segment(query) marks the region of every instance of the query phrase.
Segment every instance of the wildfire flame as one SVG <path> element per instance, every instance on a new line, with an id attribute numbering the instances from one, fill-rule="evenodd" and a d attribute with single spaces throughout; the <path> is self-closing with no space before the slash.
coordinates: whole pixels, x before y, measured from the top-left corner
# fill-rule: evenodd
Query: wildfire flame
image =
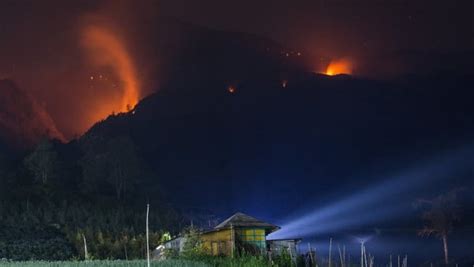
<path id="1" fill-rule="evenodd" d="M 115 32 L 105 27 L 88 25 L 82 29 L 82 44 L 88 53 L 94 64 L 98 67 L 110 67 L 119 78 L 122 84 L 121 88 L 122 92 L 121 103 L 106 103 L 106 108 L 102 107 L 99 108 L 99 114 L 95 114 L 101 119 L 110 114 L 116 112 L 127 112 L 134 108 L 138 102 L 140 97 L 139 82 L 133 61 L 124 43 Z"/>
<path id="2" fill-rule="evenodd" d="M 236 89 L 234 86 L 229 86 L 227 90 L 228 90 L 228 92 L 232 94 L 235 93 Z"/>
<path id="3" fill-rule="evenodd" d="M 347 59 L 339 59 L 337 60 L 332 60 L 328 66 L 325 74 L 331 76 L 341 74 L 352 74 L 353 70 L 353 66 L 352 62 Z"/>

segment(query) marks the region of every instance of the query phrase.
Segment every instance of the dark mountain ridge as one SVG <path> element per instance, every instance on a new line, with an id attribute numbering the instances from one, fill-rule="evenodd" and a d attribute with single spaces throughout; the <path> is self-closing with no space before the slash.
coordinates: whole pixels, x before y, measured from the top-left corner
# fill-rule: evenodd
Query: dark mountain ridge
<path id="1" fill-rule="evenodd" d="M 0 136 L 5 145 L 11 149 L 20 148 L 27 148 L 35 144 L 43 138 L 59 139 L 64 140 L 64 138 L 45 109 L 30 95 L 25 91 L 19 88 L 13 81 L 6 79 L 0 79 Z"/>
<path id="2" fill-rule="evenodd" d="M 391 251 L 402 251 L 396 242 L 397 238 L 409 240 L 413 247 L 402 249 L 421 252 L 411 256 L 412 262 L 420 262 L 433 253 L 420 249 L 429 246 L 432 252 L 439 245 L 437 240 L 415 239 L 415 232 L 421 225 L 418 211 L 413 209 L 413 202 L 420 198 L 430 197 L 460 187 L 470 190 L 474 187 L 472 176 L 474 122 L 473 91 L 474 77 L 458 75 L 432 76 L 411 76 L 389 81 L 376 81 L 343 75 L 331 77 L 319 74 L 295 72 L 286 77 L 287 85 L 283 88 L 279 76 L 243 81 L 230 94 L 227 82 L 215 81 L 204 84 L 189 84 L 182 87 L 163 87 L 156 93 L 142 100 L 132 112 L 113 116 L 91 128 L 85 136 L 130 136 L 137 146 L 141 156 L 154 171 L 155 175 L 152 179 L 163 188 L 167 199 L 184 214 L 190 211 L 203 210 L 214 215 L 206 218 L 222 218 L 235 211 L 244 211 L 277 223 L 293 218 L 290 214 L 304 214 L 367 190 L 386 181 L 390 177 L 421 166 L 432 159 L 447 159 L 457 164 L 454 170 L 437 173 L 440 178 L 425 182 L 430 185 L 411 190 L 400 189 L 398 193 L 402 198 L 393 202 L 375 201 L 373 208 L 382 210 L 399 205 L 404 206 L 404 213 L 397 220 L 380 222 L 376 226 L 388 231 L 375 238 L 382 245 L 391 246 Z M 463 208 L 463 220 L 457 224 L 452 236 L 453 258 L 467 257 L 465 238 L 470 238 L 474 214 L 470 206 L 474 199 L 464 194 L 460 201 Z M 357 231 L 374 232 L 372 226 L 347 230 L 354 235 Z M 465 150 L 459 160 L 450 159 L 451 151 Z M 321 238 L 322 233 L 316 237 L 305 236 L 308 243 Z M 401 224 L 412 232 L 396 232 Z M 387 195 L 398 188 L 386 187 Z M 193 212 L 193 219 L 201 218 Z M 386 255 L 385 251 L 380 251 L 378 255 Z"/>
<path id="3" fill-rule="evenodd" d="M 158 178 L 181 205 L 223 205 L 223 209 L 236 209 L 244 203 L 249 204 L 259 198 L 262 208 L 268 200 L 262 200 L 257 188 L 263 188 L 276 194 L 282 190 L 297 190 L 301 201 L 311 192 L 302 193 L 298 185 L 316 177 L 321 177 L 320 186 L 330 188 L 333 180 L 351 182 L 349 178 L 355 173 L 375 168 L 374 163 L 383 165 L 392 160 L 399 161 L 404 158 L 406 163 L 435 151 L 447 149 L 469 143 L 474 132 L 474 108 L 470 105 L 472 77 L 433 77 L 386 82 L 366 80 L 348 76 L 331 77 L 306 73 L 298 73 L 288 78 L 288 85 L 284 89 L 279 78 L 242 81 L 234 93 L 228 92 L 228 83 L 216 81 L 205 84 L 161 88 L 158 92 L 142 100 L 132 112 L 113 116 L 91 128 L 85 135 L 131 136 L 146 160 L 158 173 Z M 272 175 L 285 175 L 298 177 L 284 185 L 272 184 Z M 203 198 L 200 189 L 189 185 L 194 184 L 216 193 Z"/>
<path id="4" fill-rule="evenodd" d="M 159 63 L 152 79 L 158 77 L 160 88 L 168 85 L 184 87 L 191 83 L 206 83 L 214 81 L 231 82 L 237 82 L 265 76 L 282 75 L 295 70 L 301 71 L 314 68 L 308 63 L 311 59 L 296 49 L 285 46 L 267 38 L 243 32 L 230 32 L 211 29 L 187 23 L 170 18 L 162 18 L 156 24 L 160 26 L 155 31 L 156 40 L 150 44 L 148 50 L 155 51 L 155 58 Z"/>

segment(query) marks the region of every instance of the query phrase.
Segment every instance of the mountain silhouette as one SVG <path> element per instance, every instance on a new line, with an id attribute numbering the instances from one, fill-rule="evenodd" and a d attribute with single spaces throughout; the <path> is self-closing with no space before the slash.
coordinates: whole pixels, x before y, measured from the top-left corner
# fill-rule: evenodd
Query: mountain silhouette
<path id="1" fill-rule="evenodd" d="M 27 148 L 37 143 L 40 139 L 44 138 L 64 140 L 64 137 L 56 127 L 53 121 L 45 109 L 30 95 L 25 91 L 16 86 L 12 80 L 0 80 L 0 135 L 5 143 L 14 148 Z"/>
<path id="2" fill-rule="evenodd" d="M 228 83 L 209 77 L 207 83 L 192 83 L 160 88 L 158 92 L 142 100 L 132 112 L 112 116 L 91 128 L 84 136 L 98 135 L 110 137 L 123 135 L 130 136 L 137 145 L 142 156 L 157 173 L 156 180 L 164 186 L 179 205 L 192 207 L 212 203 L 217 208 L 230 209 L 248 205 L 256 209 L 274 204 L 285 205 L 285 199 L 280 199 L 278 194 L 284 192 L 286 196 L 299 196 L 290 203 L 311 196 L 312 189 L 303 186 L 316 178 L 322 188 L 331 187 L 339 183 L 358 184 L 353 178 L 354 173 L 365 171 L 369 169 L 380 170 L 389 162 L 404 164 L 436 150 L 443 150 L 469 143 L 474 131 L 474 109 L 470 103 L 473 95 L 470 86 L 473 82 L 472 77 L 410 77 L 388 82 L 368 80 L 343 75 L 331 77 L 322 75 L 300 72 L 286 77 L 287 85 L 283 87 L 278 74 L 273 77 L 265 76 L 261 79 L 242 80 L 233 93 L 228 92 Z M 283 183 L 279 182 L 282 176 L 291 177 Z M 203 196 L 202 191 L 216 193 Z M 273 192 L 267 197 L 264 192 Z"/>

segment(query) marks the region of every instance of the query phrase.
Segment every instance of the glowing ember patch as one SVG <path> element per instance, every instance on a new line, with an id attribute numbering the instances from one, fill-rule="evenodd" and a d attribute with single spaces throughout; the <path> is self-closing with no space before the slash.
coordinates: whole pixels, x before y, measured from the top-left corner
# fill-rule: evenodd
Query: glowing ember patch
<path id="1" fill-rule="evenodd" d="M 228 92 L 232 94 L 235 93 L 236 90 L 235 87 L 231 86 L 228 87 Z"/>
<path id="2" fill-rule="evenodd" d="M 287 80 L 283 80 L 281 84 L 283 88 L 286 88 L 288 84 L 288 81 Z"/>
<path id="3" fill-rule="evenodd" d="M 340 60 L 335 60 L 331 61 L 328 67 L 327 66 L 326 75 L 327 75 L 331 76 L 341 74 L 352 74 L 353 70 L 353 63 L 346 59 L 338 59 Z"/>

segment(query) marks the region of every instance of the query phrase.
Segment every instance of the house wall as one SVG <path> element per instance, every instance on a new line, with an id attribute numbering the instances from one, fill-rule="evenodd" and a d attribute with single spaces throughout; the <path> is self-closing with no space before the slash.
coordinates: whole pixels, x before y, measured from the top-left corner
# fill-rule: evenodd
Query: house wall
<path id="1" fill-rule="evenodd" d="M 203 244 L 203 248 L 211 255 L 225 255 L 230 256 L 232 248 L 232 230 L 228 229 L 226 230 L 216 231 L 205 233 L 201 235 L 201 239 Z"/>
<path id="2" fill-rule="evenodd" d="M 210 232 L 202 234 L 201 237 L 204 249 L 211 255 L 225 255 L 229 256 L 232 255 L 232 248 L 238 246 L 250 253 L 264 253 L 266 250 L 266 234 L 265 229 L 255 228 L 238 228 L 233 230 L 228 229 L 224 230 Z M 234 238 L 231 236 L 234 230 Z M 236 244 L 233 246 L 233 241 Z"/>

